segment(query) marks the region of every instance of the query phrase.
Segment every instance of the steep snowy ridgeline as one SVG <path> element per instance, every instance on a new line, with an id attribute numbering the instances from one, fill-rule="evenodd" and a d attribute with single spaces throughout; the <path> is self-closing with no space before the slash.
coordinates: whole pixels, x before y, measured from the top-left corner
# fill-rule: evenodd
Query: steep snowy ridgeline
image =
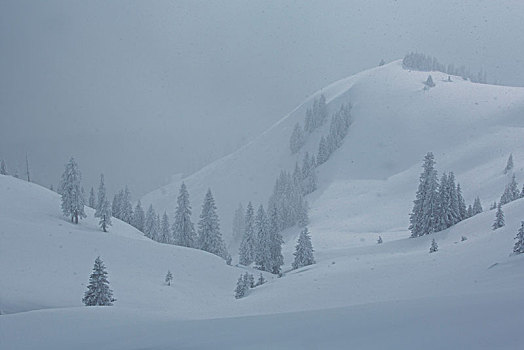
<path id="1" fill-rule="evenodd" d="M 109 278 L 118 306 L 146 310 L 163 310 L 176 316 L 197 317 L 206 311 L 208 305 L 220 304 L 221 300 L 231 298 L 236 279 L 242 270 L 227 266 L 223 260 L 213 255 L 197 250 L 156 243 L 146 238 L 134 228 L 116 219 L 108 233 L 101 232 L 93 215 L 93 209 L 86 208 L 87 219 L 81 221 L 79 225 L 74 225 L 62 216 L 60 209 L 60 196 L 42 187 L 8 176 L 0 176 L 0 309 L 3 314 L 43 308 L 75 307 L 83 305 L 81 301 L 96 257 L 101 256 L 108 270 Z M 173 286 L 168 287 L 163 284 L 168 268 L 174 275 Z"/>
<path id="2" fill-rule="evenodd" d="M 353 122 L 341 148 L 335 151 L 329 160 L 318 168 L 319 189 L 307 197 L 310 205 L 311 230 L 317 248 L 351 246 L 354 235 L 362 233 L 406 231 L 408 219 L 417 185 L 421 162 L 426 152 L 431 151 L 435 154 L 439 176 L 442 171 L 454 171 L 457 181 L 461 184 L 466 202 L 471 204 L 475 196 L 480 196 L 484 207 L 500 197 L 508 178 L 502 174 L 507 157 L 513 152 L 518 183 L 524 182 L 524 147 L 521 141 L 524 137 L 524 89 L 471 83 L 453 75 L 449 83 L 447 74 L 431 72 L 436 87 L 424 90 L 428 72 L 402 70 L 400 60 L 390 64 L 372 69 L 334 83 L 313 96 L 252 142 L 236 152 L 213 163 L 194 174 L 184 178 L 190 193 L 196 219 L 206 190 L 209 186 L 214 191 L 225 237 L 230 238 L 232 217 L 239 202 L 266 203 L 281 168 L 292 172 L 296 161 L 301 162 L 305 151 L 317 154 L 320 137 L 327 134 L 329 121 L 310 135 L 299 154 L 292 155 L 289 148 L 289 140 L 296 122 L 304 123 L 305 111 L 322 92 L 326 96 L 330 113 L 336 111 L 341 104 L 349 102 L 353 105 L 352 114 Z M 180 182 L 174 182 L 145 196 L 142 200 L 147 205 L 151 203 L 160 210 L 174 211 Z M 405 237 L 406 232 L 401 232 L 398 237 Z M 297 237 L 291 234 L 287 240 Z"/>

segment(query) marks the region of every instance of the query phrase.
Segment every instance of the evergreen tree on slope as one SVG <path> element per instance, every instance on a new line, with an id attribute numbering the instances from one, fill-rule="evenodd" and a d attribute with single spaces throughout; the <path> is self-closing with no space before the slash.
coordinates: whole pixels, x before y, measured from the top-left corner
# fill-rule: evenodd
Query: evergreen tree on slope
<path id="1" fill-rule="evenodd" d="M 492 229 L 495 230 L 504 226 L 505 226 L 505 221 L 501 203 L 499 203 L 497 207 L 496 217 L 494 222 L 492 226 Z"/>
<path id="2" fill-rule="evenodd" d="M 131 225 L 132 225 L 133 219 L 133 213 L 131 201 L 131 197 L 130 192 L 128 186 L 126 186 L 124 191 L 123 192 L 120 203 L 120 215 L 121 215 L 120 219 L 125 222 Z"/>
<path id="3" fill-rule="evenodd" d="M 504 172 L 504 174 L 508 174 L 513 168 L 514 167 L 512 154 L 510 154 L 509 158 L 508 158 L 506 166 Z"/>
<path id="4" fill-rule="evenodd" d="M 133 216 L 132 223 L 135 228 L 141 232 L 144 232 L 144 228 L 145 216 L 144 211 L 141 205 L 141 201 L 139 199 L 133 213 Z"/>
<path id="5" fill-rule="evenodd" d="M 100 176 L 100 182 L 98 190 L 98 194 L 95 213 L 95 217 L 99 219 L 99 224 L 103 231 L 107 233 L 107 228 L 112 225 L 111 220 L 112 213 L 110 204 L 106 196 L 106 192 L 104 180 L 104 176 L 102 173 Z"/>
<path id="6" fill-rule="evenodd" d="M 84 295 L 83 302 L 86 306 L 110 306 L 115 300 L 113 297 L 113 291 L 109 287 L 109 283 L 107 277 L 107 273 L 104 265 L 102 260 L 98 256 L 95 261 L 93 271 L 90 277 L 88 288 Z"/>
<path id="7" fill-rule="evenodd" d="M 268 267 L 268 271 L 274 274 L 280 274 L 281 270 L 281 267 L 284 263 L 282 252 L 282 248 L 283 240 L 282 236 L 279 232 L 278 227 L 278 211 L 275 205 L 269 208 L 269 219 L 268 217 L 269 224 L 268 228 L 269 234 L 270 250 L 270 262 Z"/>
<path id="8" fill-rule="evenodd" d="M 514 246 L 513 251 L 514 253 L 519 254 L 524 253 L 524 221 L 522 221 L 521 224 L 521 226 L 515 238 L 516 241 Z"/>
<path id="9" fill-rule="evenodd" d="M 189 200 L 189 195 L 185 183 L 182 183 L 177 200 L 177 207 L 175 212 L 175 216 L 172 228 L 174 241 L 176 245 L 195 248 L 196 246 L 196 236 L 193 224 L 191 220 L 191 206 Z"/>
<path id="10" fill-rule="evenodd" d="M 475 215 L 479 214 L 483 212 L 483 209 L 481 204 L 480 199 L 479 197 L 476 197 L 474 201 L 473 208 L 472 206 L 473 214 L 474 215 Z"/>
<path id="11" fill-rule="evenodd" d="M 72 157 L 66 166 L 66 167 L 61 179 L 60 188 L 60 192 L 62 195 L 62 210 L 65 216 L 70 216 L 73 223 L 78 224 L 79 218 L 85 218 L 86 216 L 84 209 L 84 197 L 81 190 L 81 174 L 78 168 L 78 165 Z"/>
<path id="12" fill-rule="evenodd" d="M 435 232 L 437 227 L 438 195 L 437 189 L 438 189 L 437 173 L 434 167 L 435 163 L 433 154 L 430 152 L 424 157 L 423 171 L 420 176 L 419 185 L 416 195 L 412 212 L 410 215 L 410 224 L 409 229 L 411 232 L 411 237 L 418 237 Z"/>
<path id="13" fill-rule="evenodd" d="M 305 140 L 304 133 L 300 124 L 297 122 L 293 130 L 290 140 L 290 147 L 292 154 L 294 154 L 298 152 L 304 144 Z"/>
<path id="14" fill-rule="evenodd" d="M 151 239 L 154 239 L 156 234 L 155 229 L 155 223 L 156 213 L 151 203 L 145 215 L 145 216 L 143 232 L 145 236 Z M 158 241 L 162 243 L 167 243 L 160 240 Z"/>
<path id="15" fill-rule="evenodd" d="M 163 216 L 162 216 L 159 239 L 160 242 L 165 243 L 172 244 L 173 240 L 171 236 L 171 232 L 169 228 L 169 220 L 168 216 L 166 212 L 164 212 Z"/>
<path id="16" fill-rule="evenodd" d="M 292 264 L 293 270 L 301 267 L 310 265 L 315 263 L 313 253 L 314 251 L 312 246 L 311 239 L 307 227 L 300 233 L 300 235 L 296 247 L 295 251 L 293 255 L 295 256 L 294 261 Z"/>
<path id="17" fill-rule="evenodd" d="M 216 204 L 210 189 L 208 189 L 203 202 L 201 215 L 198 224 L 198 247 L 202 250 L 209 252 L 225 259 L 227 255 L 226 247 L 221 235 L 219 221 Z"/>
<path id="18" fill-rule="evenodd" d="M 6 164 L 4 160 L 1 160 L 0 163 L 0 175 L 8 175 L 8 170 L 7 172 Z"/>
<path id="19" fill-rule="evenodd" d="M 468 218 L 468 214 L 466 204 L 464 199 L 462 193 L 461 187 L 459 183 L 457 183 L 457 190 L 456 188 L 457 195 L 459 214 L 459 221 L 461 221 L 467 218 Z"/>
<path id="20" fill-rule="evenodd" d="M 240 242 L 244 233 L 245 229 L 245 220 L 244 209 L 241 203 L 239 203 L 239 205 L 235 211 L 234 215 L 233 224 L 233 233 L 232 237 L 234 242 Z"/>
<path id="21" fill-rule="evenodd" d="M 260 205 L 257 211 L 257 214 L 255 218 L 255 247 L 254 254 L 255 262 L 258 268 L 265 271 L 269 271 L 271 263 L 270 260 L 270 248 L 269 225 L 266 213 L 262 205 Z"/>
<path id="22" fill-rule="evenodd" d="M 255 237 L 254 218 L 254 210 L 250 201 L 246 209 L 245 221 L 245 229 L 244 233 L 239 250 L 239 263 L 245 266 L 250 265 L 254 260 Z"/>

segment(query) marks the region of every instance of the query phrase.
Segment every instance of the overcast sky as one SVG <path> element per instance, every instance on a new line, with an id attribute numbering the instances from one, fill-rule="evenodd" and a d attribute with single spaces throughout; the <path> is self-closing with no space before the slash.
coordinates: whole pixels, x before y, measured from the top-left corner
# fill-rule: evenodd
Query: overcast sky
<path id="1" fill-rule="evenodd" d="M 311 94 L 329 83 L 378 64 L 382 58 L 389 61 L 401 58 L 411 50 L 437 56 L 442 63 L 466 64 L 475 71 L 483 67 L 488 73 L 488 81 L 524 86 L 524 1 L 423 1 L 419 0 L 399 1 L 194 1 L 41 1 L 1 0 L 0 5 L 0 159 L 6 159 L 9 170 L 23 173 L 25 152 L 29 154 L 33 178 L 43 185 L 57 184 L 64 165 L 71 155 L 76 156 L 84 176 L 86 189 L 96 184 L 98 175 L 104 171 L 111 192 L 128 183 L 135 197 L 166 183 L 174 173 L 189 174 L 213 160 L 234 150 L 271 125 Z"/>

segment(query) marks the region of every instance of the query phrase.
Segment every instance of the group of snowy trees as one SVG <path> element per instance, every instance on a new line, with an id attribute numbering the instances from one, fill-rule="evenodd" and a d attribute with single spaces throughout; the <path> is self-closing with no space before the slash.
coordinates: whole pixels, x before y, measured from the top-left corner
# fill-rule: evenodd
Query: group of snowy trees
<path id="1" fill-rule="evenodd" d="M 239 299 L 246 296 L 251 288 L 254 288 L 261 285 L 265 283 L 265 279 L 261 272 L 258 279 L 256 283 L 253 275 L 246 272 L 240 275 L 235 290 L 235 299 Z"/>
<path id="2" fill-rule="evenodd" d="M 327 136 L 322 136 L 319 145 L 316 165 L 318 166 L 326 162 L 334 151 L 340 147 L 349 130 L 352 121 L 351 116 L 351 104 L 341 105 L 339 110 L 332 117 L 329 132 Z"/>
<path id="3" fill-rule="evenodd" d="M 255 263 L 257 268 L 261 270 L 270 272 L 274 274 L 280 274 L 283 263 L 283 258 L 281 250 L 283 240 L 279 230 L 279 220 L 277 208 L 275 206 L 271 206 L 267 214 L 262 205 L 259 206 L 255 216 L 253 204 L 250 202 L 245 213 L 243 226 L 244 230 L 239 250 L 239 263 L 246 266 Z"/>
<path id="4" fill-rule="evenodd" d="M 425 156 L 423 166 L 423 171 L 420 176 L 419 184 L 413 209 L 410 215 L 410 225 L 411 237 L 417 237 L 443 230 L 469 217 L 482 212 L 480 200 L 477 196 L 475 200 L 474 205 L 467 208 L 462 194 L 460 184 L 455 185 L 455 178 L 453 172 L 443 174 L 439 183 L 437 176 L 437 172 L 434 167 L 435 163 L 433 154 L 430 152 Z"/>
<path id="5" fill-rule="evenodd" d="M 487 82 L 486 71 L 481 70 L 476 74 L 471 73 L 470 70 L 463 65 L 457 68 L 453 64 L 445 65 L 440 63 L 436 58 L 419 53 L 412 52 L 406 55 L 403 59 L 402 64 L 404 69 L 409 69 L 421 71 L 437 71 L 452 75 L 459 76 L 466 80 L 468 79 L 473 82 L 486 84 Z"/>
<path id="6" fill-rule="evenodd" d="M 292 134 L 290 138 L 290 148 L 293 154 L 297 153 L 302 147 L 305 143 L 306 139 L 306 134 L 312 133 L 314 131 L 324 124 L 328 117 L 328 110 L 325 96 L 322 94 L 319 99 L 315 98 L 312 107 L 307 109 L 304 124 L 304 130 L 300 123 L 296 123 L 293 130 Z"/>

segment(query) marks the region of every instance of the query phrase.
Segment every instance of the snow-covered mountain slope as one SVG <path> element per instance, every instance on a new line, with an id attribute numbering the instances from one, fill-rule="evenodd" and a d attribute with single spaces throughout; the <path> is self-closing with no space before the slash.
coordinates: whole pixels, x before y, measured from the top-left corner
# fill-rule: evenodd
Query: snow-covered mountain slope
<path id="1" fill-rule="evenodd" d="M 100 255 L 108 270 L 110 282 L 119 306 L 170 312 L 179 317 L 191 315 L 197 317 L 209 305 L 230 297 L 239 273 L 236 269 L 226 265 L 222 259 L 202 251 L 157 243 L 146 238 L 134 228 L 116 219 L 108 233 L 103 233 L 97 226 L 98 219 L 93 218 L 93 209 L 85 208 L 88 218 L 75 225 L 61 215 L 59 195 L 42 187 L 7 176 L 0 176 L 0 312 L 7 313 L 49 308 L 75 307 L 83 305 L 81 301 L 96 257 Z M 175 289 L 163 285 L 164 278 L 169 269 L 173 274 Z"/>
<path id="2" fill-rule="evenodd" d="M 230 237 L 232 217 L 238 202 L 266 203 L 280 169 L 292 171 L 296 161 L 300 163 L 306 151 L 316 154 L 320 137 L 328 132 L 329 122 L 309 136 L 306 144 L 298 155 L 292 155 L 289 148 L 289 139 L 296 121 L 303 124 L 306 109 L 311 106 L 313 99 L 322 93 L 326 96 L 330 113 L 336 111 L 342 103 L 351 103 L 353 122 L 341 148 L 335 151 L 328 162 L 318 167 L 319 189 L 309 196 L 311 227 L 316 248 L 327 248 L 353 245 L 354 239 L 359 233 L 405 231 L 399 236 L 404 237 L 424 155 L 430 150 L 435 154 L 439 176 L 442 171 L 454 171 L 469 205 L 477 194 L 485 207 L 500 196 L 508 179 L 502 172 L 509 154 L 513 151 L 517 181 L 524 182 L 524 89 L 520 88 L 475 84 L 454 76 L 449 83 L 447 74 L 431 72 L 437 86 L 424 91 L 424 83 L 429 73 L 404 70 L 399 60 L 389 64 L 366 71 L 334 83 L 313 96 L 245 147 L 183 179 L 188 186 L 196 219 L 207 187 L 214 191 L 225 237 Z M 180 180 L 146 195 L 141 201 L 172 213 L 175 209 Z"/>
<path id="3" fill-rule="evenodd" d="M 45 189 L 10 177 L 0 176 L 0 305 L 4 311 L 19 312 L 0 316 L 0 344 L 7 349 L 88 349 L 245 348 L 247 343 L 255 349 L 347 348 L 350 344 L 360 349 L 393 348 L 445 348 L 518 349 L 518 336 L 524 317 L 521 311 L 524 306 L 524 256 L 510 256 L 516 231 L 524 217 L 524 198 L 505 205 L 506 227 L 491 231 L 495 211 L 486 211 L 445 231 L 414 239 L 385 236 L 384 243 L 370 245 L 367 240 L 348 248 L 316 250 L 317 264 L 287 273 L 281 278 L 269 278 L 268 283 L 251 290 L 247 297 L 237 300 L 233 296 L 234 285 L 241 269 L 225 265 L 221 259 L 196 250 L 163 245 L 145 239 L 137 231 L 117 221 L 109 234 L 98 231 L 92 218 L 76 226 L 66 221 L 59 213 L 59 196 Z M 79 303 L 96 255 L 102 256 L 108 268 L 110 281 L 117 300 L 112 307 L 84 307 Z M 176 278 L 171 288 L 162 284 L 165 271 L 170 268 Z M 439 252 L 428 254 L 431 238 L 438 240 Z M 26 312 L 21 311 L 40 308 L 46 309 Z"/>

